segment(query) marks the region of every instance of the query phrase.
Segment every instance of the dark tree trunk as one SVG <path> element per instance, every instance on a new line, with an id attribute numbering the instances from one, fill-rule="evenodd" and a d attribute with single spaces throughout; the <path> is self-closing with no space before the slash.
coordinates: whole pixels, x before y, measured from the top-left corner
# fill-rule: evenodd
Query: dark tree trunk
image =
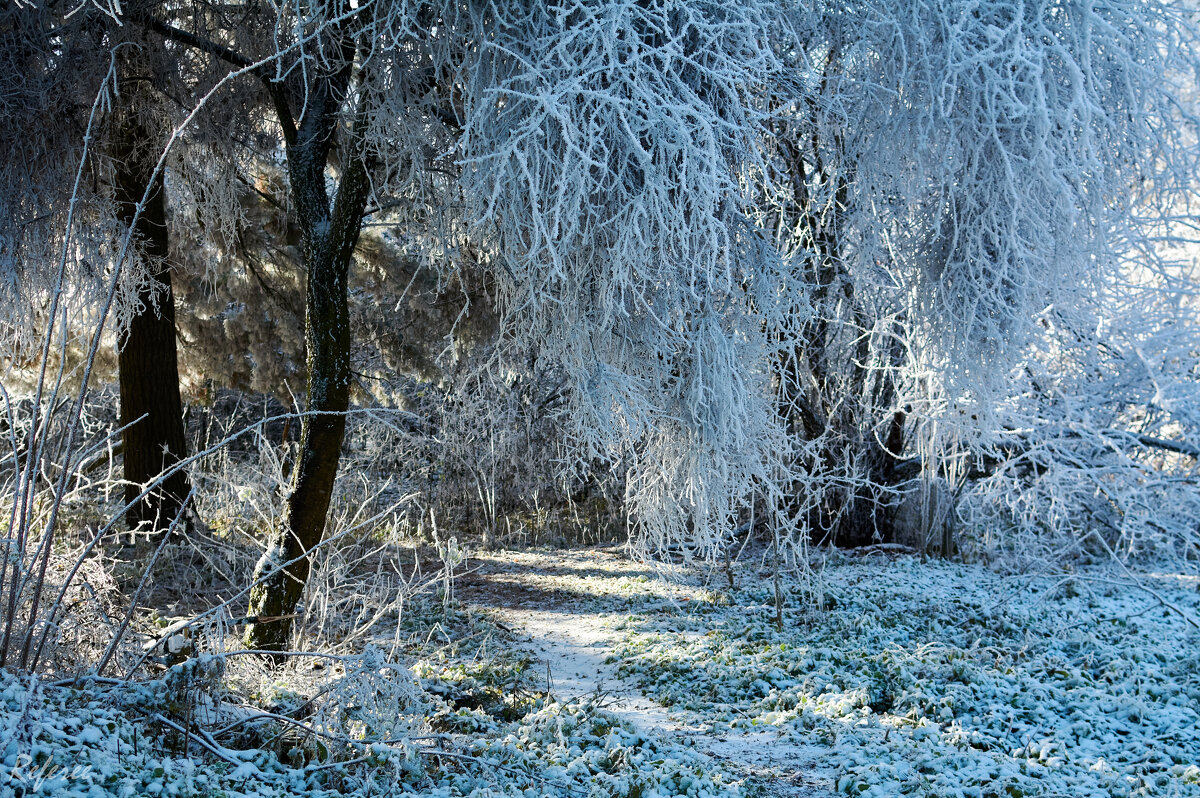
<path id="1" fill-rule="evenodd" d="M 122 223 L 131 225 L 151 274 L 139 289 L 140 309 L 119 342 L 120 421 L 125 428 L 122 434 L 126 503 L 132 502 L 146 486 L 186 457 L 186 444 L 178 374 L 174 301 L 168 257 L 168 239 L 162 175 L 152 180 L 153 164 L 137 150 L 148 140 L 141 125 L 128 124 L 122 132 L 116 158 L 115 197 Z M 126 520 L 131 529 L 164 531 L 182 510 L 190 491 L 187 473 L 181 468 L 170 475 L 127 511 Z M 149 196 L 141 213 L 136 215 L 136 208 L 150 187 Z"/>
<path id="2" fill-rule="evenodd" d="M 306 330 L 307 400 L 301 423 L 299 456 L 293 469 L 291 491 L 279 527 L 272 532 L 268 547 L 256 567 L 247 613 L 254 619 L 246 631 L 246 644 L 253 649 L 282 650 L 290 639 L 291 620 L 310 574 L 312 552 L 322 539 L 339 463 L 349 399 L 350 347 L 347 283 L 348 270 L 364 219 L 372 172 L 378 159 L 363 145 L 372 99 L 361 92 L 355 100 L 350 88 L 358 52 L 359 20 L 351 18 L 349 0 L 334 3 L 341 20 L 328 26 L 328 56 L 310 70 L 289 70 L 287 78 L 278 78 L 276 63 L 257 64 L 223 45 L 147 16 L 134 17 L 140 24 L 172 40 L 215 56 L 261 79 L 271 101 L 284 139 L 291 203 L 302 236 L 306 278 Z M 326 182 L 335 136 L 348 145 L 339 160 L 344 169 L 331 207 Z M 350 130 L 338 130 L 352 102 L 357 102 Z M 370 84 L 360 73 L 359 88 Z M 298 121 L 292 108 L 304 109 Z"/>
<path id="3" fill-rule="evenodd" d="M 262 619 L 248 628 L 246 643 L 251 649 L 282 650 L 286 645 L 291 629 L 290 615 L 294 612 L 308 579 L 311 566 L 310 552 L 322 539 L 339 462 L 349 400 L 349 366 L 350 344 L 347 287 L 349 256 L 335 257 L 335 253 L 320 252 L 308 265 L 306 327 L 307 371 L 307 402 L 301 424 L 299 455 L 293 470 L 292 488 L 279 529 L 256 569 L 255 580 L 264 579 L 252 589 L 248 614 Z"/>
<path id="4" fill-rule="evenodd" d="M 331 210 L 326 189 L 325 172 L 340 104 L 347 92 L 354 47 L 349 44 L 345 68 L 320 80 L 307 99 L 305 115 L 298 128 L 293 127 L 286 100 L 277 94 L 276 105 L 285 134 L 291 195 L 303 233 L 306 272 L 306 333 L 307 401 L 301 422 L 299 455 L 292 476 L 292 489 L 281 522 L 255 572 L 255 587 L 251 589 L 248 614 L 259 620 L 248 627 L 245 644 L 251 649 L 279 651 L 287 647 L 293 616 L 311 571 L 311 551 L 322 540 L 340 458 L 349 401 L 350 337 L 348 306 L 348 271 L 363 221 L 369 189 L 370 156 L 363 152 L 361 137 L 366 121 L 367 100 L 361 98 L 344 170 Z"/>

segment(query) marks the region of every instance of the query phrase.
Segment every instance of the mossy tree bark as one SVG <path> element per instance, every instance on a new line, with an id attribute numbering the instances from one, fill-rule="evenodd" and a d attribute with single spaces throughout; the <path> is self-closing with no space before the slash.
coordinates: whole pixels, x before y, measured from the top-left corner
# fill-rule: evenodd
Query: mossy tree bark
<path id="1" fill-rule="evenodd" d="M 335 133 L 350 82 L 354 51 L 352 43 L 346 43 L 347 57 L 338 71 L 318 76 L 308 93 L 304 116 L 297 125 L 292 121 L 289 102 L 281 86 L 272 92 L 285 140 L 291 197 L 302 232 L 306 275 L 306 331 L 307 399 L 301 426 L 298 459 L 293 469 L 291 490 L 281 521 L 256 569 L 247 614 L 258 619 L 248 627 L 245 642 L 250 649 L 280 651 L 286 647 L 292 630 L 292 618 L 310 574 L 312 549 L 322 541 L 340 458 L 349 401 L 351 339 L 348 308 L 348 273 L 366 209 L 373 160 L 361 143 L 369 99 L 361 97 L 343 162 L 345 166 L 331 206 L 326 185 L 326 171 Z"/>
<path id="2" fill-rule="evenodd" d="M 119 389 L 126 504 L 133 502 L 145 487 L 185 458 L 187 450 L 179 385 L 174 299 L 168 253 L 165 199 L 161 174 L 154 176 L 154 162 L 143 150 L 147 141 L 154 140 L 132 115 L 119 128 L 114 154 L 116 166 L 114 193 L 121 222 L 132 228 L 150 272 L 138 291 L 140 307 L 118 344 Z M 129 528 L 163 532 L 184 509 L 190 490 L 187 472 L 180 468 L 164 478 L 125 513 Z M 140 215 L 136 207 L 149 194 Z"/>

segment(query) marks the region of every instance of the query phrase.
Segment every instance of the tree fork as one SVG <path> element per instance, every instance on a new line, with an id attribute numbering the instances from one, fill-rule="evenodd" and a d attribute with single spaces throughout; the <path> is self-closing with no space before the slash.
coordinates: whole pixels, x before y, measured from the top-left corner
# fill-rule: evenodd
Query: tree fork
<path id="1" fill-rule="evenodd" d="M 248 615 L 275 619 L 249 625 L 244 639 L 249 649 L 280 651 L 287 646 L 295 610 L 311 572 L 311 552 L 322 540 L 339 464 L 349 400 L 351 338 L 348 305 L 348 273 L 366 209 L 374 158 L 362 146 L 369 100 L 362 98 L 355 120 L 349 164 L 339 184 L 330 213 L 325 188 L 325 169 L 337 116 L 337 99 L 345 94 L 353 52 L 350 47 L 347 67 L 323 80 L 310 100 L 310 112 L 297 128 L 289 128 L 286 105 L 280 110 L 287 146 L 290 185 L 303 231 L 306 267 L 306 330 L 307 400 L 301 423 L 299 456 L 293 470 L 292 489 L 279 527 L 255 570 L 255 584 L 250 593 Z"/>

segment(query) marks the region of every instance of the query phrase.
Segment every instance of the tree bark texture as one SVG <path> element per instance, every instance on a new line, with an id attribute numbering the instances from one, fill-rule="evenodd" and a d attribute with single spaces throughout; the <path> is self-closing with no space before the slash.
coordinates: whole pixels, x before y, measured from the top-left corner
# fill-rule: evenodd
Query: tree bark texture
<path id="1" fill-rule="evenodd" d="M 259 619 L 248 627 L 245 642 L 250 649 L 277 651 L 285 649 L 291 636 L 292 618 L 310 575 L 313 549 L 322 541 L 340 458 L 349 401 L 351 339 L 348 306 L 348 272 L 364 216 L 369 191 L 368 160 L 359 143 L 366 112 L 361 108 L 356 118 L 347 165 L 330 208 L 324 177 L 340 102 L 345 95 L 350 73 L 348 68 L 322 80 L 309 97 L 305 116 L 298 127 L 291 127 L 285 104 L 276 99 L 287 146 L 290 191 L 303 234 L 306 271 L 306 330 L 307 400 L 301 422 L 299 456 L 293 470 L 291 492 L 281 521 L 255 571 L 255 586 L 251 589 L 248 616 Z"/>
<path id="2" fill-rule="evenodd" d="M 139 151 L 148 139 L 143 127 L 133 121 L 122 127 L 116 153 L 115 197 L 122 223 L 132 227 L 150 274 L 138 289 L 139 309 L 119 342 L 118 362 L 126 504 L 134 501 L 143 488 L 185 458 L 187 450 L 178 375 L 174 300 L 168 254 L 165 199 L 161 174 L 154 178 L 152 160 Z M 190 491 L 187 472 L 181 468 L 171 473 L 126 512 L 126 520 L 131 529 L 165 530 L 182 510 Z M 149 188 L 149 196 L 140 215 L 135 210 Z"/>

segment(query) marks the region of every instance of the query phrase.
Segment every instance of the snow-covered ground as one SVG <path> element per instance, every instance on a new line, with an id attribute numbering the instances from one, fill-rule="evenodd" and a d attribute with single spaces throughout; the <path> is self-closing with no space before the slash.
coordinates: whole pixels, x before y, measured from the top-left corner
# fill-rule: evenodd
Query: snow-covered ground
<path id="1" fill-rule="evenodd" d="M 838 793 L 875 796 L 918 795 L 972 798 L 1051 796 L 1200 795 L 1200 637 L 1192 624 L 1200 598 L 1195 578 L 1144 576 L 1138 588 L 1127 575 L 1080 574 L 1071 579 L 1005 579 L 975 566 L 879 558 L 827 568 L 822 575 L 824 605 L 788 616 L 783 632 L 774 629 L 770 591 L 757 585 L 671 618 L 629 615 L 616 657 L 622 674 L 680 714 L 726 730 L 767 729 L 781 744 L 823 747 L 813 763 L 820 772 L 833 773 Z"/>
<path id="2" fill-rule="evenodd" d="M 0 795 L 105 796 L 375 795 L 488 796 L 752 796 L 909 795 L 983 798 L 1200 795 L 1200 585 L 1195 577 L 1090 570 L 1066 577 L 1001 576 L 979 567 L 898 557 L 839 557 L 813 576 L 783 580 L 789 596 L 783 631 L 775 630 L 771 579 L 753 563 L 738 569 L 732 590 L 721 573 L 676 572 L 672 582 L 610 550 L 494 553 L 475 559 L 457 589 L 459 608 L 415 607 L 383 638 L 408 640 L 393 666 L 377 657 L 306 671 L 299 665 L 252 698 L 285 714 L 289 698 L 324 701 L 281 745 L 287 724 L 253 714 L 220 688 L 237 668 L 189 665 L 137 690 L 102 684 L 66 689 L 0 678 Z"/>
<path id="3" fill-rule="evenodd" d="M 516 559 L 503 578 L 533 588 L 542 599 L 503 610 L 533 638 L 541 655 L 567 674 L 572 691 L 605 690 L 613 694 L 611 709 L 647 731 L 678 739 L 775 795 L 919 795 L 973 798 L 1035 796 L 1200 795 L 1200 582 L 1196 577 L 1100 570 L 1053 576 L 1002 576 L 977 566 L 889 556 L 844 557 L 806 578 L 784 578 L 789 607 L 782 632 L 775 629 L 770 574 L 748 567 L 739 570 L 736 590 L 723 589 L 723 574 L 695 574 L 674 587 L 623 573 L 618 557 L 596 553 L 557 556 L 558 569 Z M 567 599 L 591 592 L 603 596 L 589 602 Z M 669 709 L 645 709 L 646 696 Z M 820 605 L 804 600 L 816 588 Z"/>

